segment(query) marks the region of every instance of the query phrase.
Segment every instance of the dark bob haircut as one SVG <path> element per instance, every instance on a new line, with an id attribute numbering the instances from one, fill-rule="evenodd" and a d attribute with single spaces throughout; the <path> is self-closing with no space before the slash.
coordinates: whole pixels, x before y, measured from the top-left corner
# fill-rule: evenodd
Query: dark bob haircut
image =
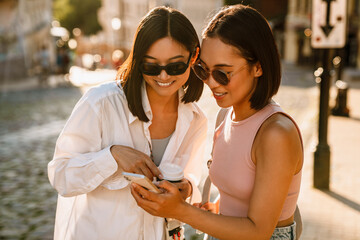
<path id="1" fill-rule="evenodd" d="M 191 54 L 195 53 L 200 44 L 196 31 L 191 23 L 183 14 L 176 10 L 168 7 L 158 7 L 151 10 L 141 21 L 136 31 L 132 49 L 129 56 L 119 70 L 117 75 L 117 79 L 120 79 L 128 102 L 129 109 L 133 115 L 138 117 L 141 121 L 148 122 L 149 120 L 144 111 L 142 103 L 141 88 L 143 81 L 142 73 L 140 71 L 140 66 L 146 53 L 152 44 L 158 40 L 166 37 L 170 37 L 186 48 Z M 200 97 L 203 91 L 204 83 L 198 79 L 191 68 L 189 78 L 183 87 L 184 87 L 185 93 L 181 100 L 182 102 L 187 103 L 197 101 Z"/>
<path id="2" fill-rule="evenodd" d="M 241 56 L 245 58 L 251 67 L 259 61 L 263 74 L 258 79 L 257 85 L 250 99 L 251 107 L 258 110 L 267 105 L 272 96 L 276 94 L 280 85 L 281 79 L 281 66 L 280 59 L 276 44 L 270 27 L 267 21 L 258 11 L 251 7 L 238 4 L 239 5 L 227 6 L 220 10 L 211 20 L 206 28 L 203 32 L 203 38 L 218 38 L 226 44 L 236 47 L 240 52 Z"/>

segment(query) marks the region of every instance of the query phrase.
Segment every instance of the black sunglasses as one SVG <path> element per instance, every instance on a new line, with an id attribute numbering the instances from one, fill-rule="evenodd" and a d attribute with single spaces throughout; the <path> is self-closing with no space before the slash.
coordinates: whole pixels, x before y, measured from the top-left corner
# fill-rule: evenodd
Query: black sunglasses
<path id="1" fill-rule="evenodd" d="M 235 71 L 227 72 L 219 69 L 215 69 L 211 71 L 202 66 L 202 64 L 198 61 L 197 63 L 192 66 L 193 70 L 197 77 L 203 81 L 207 81 L 211 74 L 215 81 L 222 85 L 226 85 L 230 82 L 230 78 L 241 70 L 246 66 L 246 64 L 241 67 Z"/>
<path id="2" fill-rule="evenodd" d="M 143 74 L 151 76 L 156 76 L 160 74 L 162 70 L 165 70 L 167 74 L 172 76 L 176 75 L 180 75 L 184 73 L 187 69 L 189 65 L 190 60 L 192 56 L 192 54 L 191 54 L 188 59 L 187 63 L 182 62 L 178 62 L 170 63 L 164 66 L 154 63 L 149 63 L 143 62 L 140 66 L 140 70 Z"/>

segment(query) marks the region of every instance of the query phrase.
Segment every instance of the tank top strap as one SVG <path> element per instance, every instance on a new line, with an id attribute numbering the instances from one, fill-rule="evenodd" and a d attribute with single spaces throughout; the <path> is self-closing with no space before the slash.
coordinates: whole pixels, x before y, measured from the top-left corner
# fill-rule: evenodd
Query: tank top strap
<path id="1" fill-rule="evenodd" d="M 252 141 L 254 141 L 257 134 L 257 133 L 264 122 L 272 116 L 277 113 L 279 113 L 283 115 L 292 121 L 297 130 L 301 142 L 302 150 L 303 148 L 303 144 L 302 137 L 300 129 L 297 124 L 295 120 L 288 114 L 283 110 L 279 104 L 273 101 L 272 102 L 268 104 L 265 108 L 263 113 L 260 115 L 262 115 L 262 119 L 258 126 L 255 134 L 253 137 Z"/>

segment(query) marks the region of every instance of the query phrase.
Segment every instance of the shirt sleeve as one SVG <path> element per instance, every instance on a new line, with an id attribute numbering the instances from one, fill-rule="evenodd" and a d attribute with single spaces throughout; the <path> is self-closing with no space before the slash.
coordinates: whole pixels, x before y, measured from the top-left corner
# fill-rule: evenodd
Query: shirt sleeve
<path id="1" fill-rule="evenodd" d="M 48 176 L 51 184 L 58 192 L 61 196 L 69 197 L 90 192 L 96 188 L 107 178 L 117 171 L 118 166 L 110 151 L 110 146 L 102 148 L 101 144 L 102 140 L 101 119 L 93 106 L 87 100 L 87 96 L 84 96 L 75 107 L 59 137 L 56 144 L 54 156 L 48 165 Z"/>
<path id="2" fill-rule="evenodd" d="M 189 155 L 189 160 L 184 170 L 185 177 L 189 180 L 192 186 L 192 194 L 189 198 L 188 201 L 190 204 L 198 202 L 201 202 L 201 193 L 198 187 L 201 179 L 202 171 L 204 160 L 204 154 L 207 132 L 207 119 L 203 115 L 200 120 L 201 121 L 197 121 L 197 122 L 192 135 L 189 139 L 189 143 L 188 148 Z"/>

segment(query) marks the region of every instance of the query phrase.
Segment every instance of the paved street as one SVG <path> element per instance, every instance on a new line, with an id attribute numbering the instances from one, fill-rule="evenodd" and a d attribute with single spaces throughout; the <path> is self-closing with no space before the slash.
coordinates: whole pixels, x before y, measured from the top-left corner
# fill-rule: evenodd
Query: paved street
<path id="1" fill-rule="evenodd" d="M 82 94 L 81 89 L 76 87 L 62 87 L 24 90 L 18 91 L 15 86 L 12 91 L 0 92 L 0 189 L 1 193 L 0 208 L 0 239 L 52 239 L 53 227 L 57 195 L 48 182 L 46 170 L 47 163 L 51 160 L 56 139 L 75 104 Z M 360 189 L 360 185 L 355 170 L 349 171 L 349 177 L 336 173 L 331 177 L 334 178 L 334 187 L 341 190 L 333 192 L 322 192 L 311 187 L 312 167 L 312 158 L 310 151 L 316 141 L 317 121 L 318 90 L 313 80 L 312 69 L 284 64 L 283 84 L 275 100 L 279 102 L 285 110 L 291 114 L 298 123 L 303 133 L 306 154 L 304 168 L 302 190 L 299 200 L 299 205 L 303 214 L 304 226 L 303 239 L 309 240 L 322 239 L 340 239 L 351 240 L 360 239 L 360 207 L 359 190 L 355 195 L 349 194 L 354 186 Z M 209 156 L 215 116 L 218 108 L 207 87 L 199 104 L 209 117 L 209 132 L 207 154 Z M 334 161 L 334 170 L 341 169 L 352 169 L 348 165 L 344 166 L 338 161 Z M 330 219 L 326 214 L 332 210 L 338 211 L 332 214 L 344 213 Z M 339 127 L 344 118 L 331 118 L 331 123 L 339 121 L 335 127 Z M 357 98 L 360 94 L 358 89 L 353 91 Z M 353 123 L 351 119 L 347 119 L 358 128 L 358 122 Z M 340 222 L 344 219 L 352 219 L 347 221 Z M 205 158 L 203 172 L 205 173 Z M 334 154 L 340 154 L 334 150 Z M 339 227 L 334 226 L 337 222 Z M 321 203 L 330 203 L 325 205 Z"/>
<path id="2" fill-rule="evenodd" d="M 0 239 L 52 239 L 53 228 L 57 195 L 48 182 L 46 166 L 51 159 L 53 154 L 55 141 L 74 105 L 81 96 L 80 91 L 76 88 L 52 88 L 13 92 L 0 95 L 0 188 L 1 192 L 0 209 Z"/>

